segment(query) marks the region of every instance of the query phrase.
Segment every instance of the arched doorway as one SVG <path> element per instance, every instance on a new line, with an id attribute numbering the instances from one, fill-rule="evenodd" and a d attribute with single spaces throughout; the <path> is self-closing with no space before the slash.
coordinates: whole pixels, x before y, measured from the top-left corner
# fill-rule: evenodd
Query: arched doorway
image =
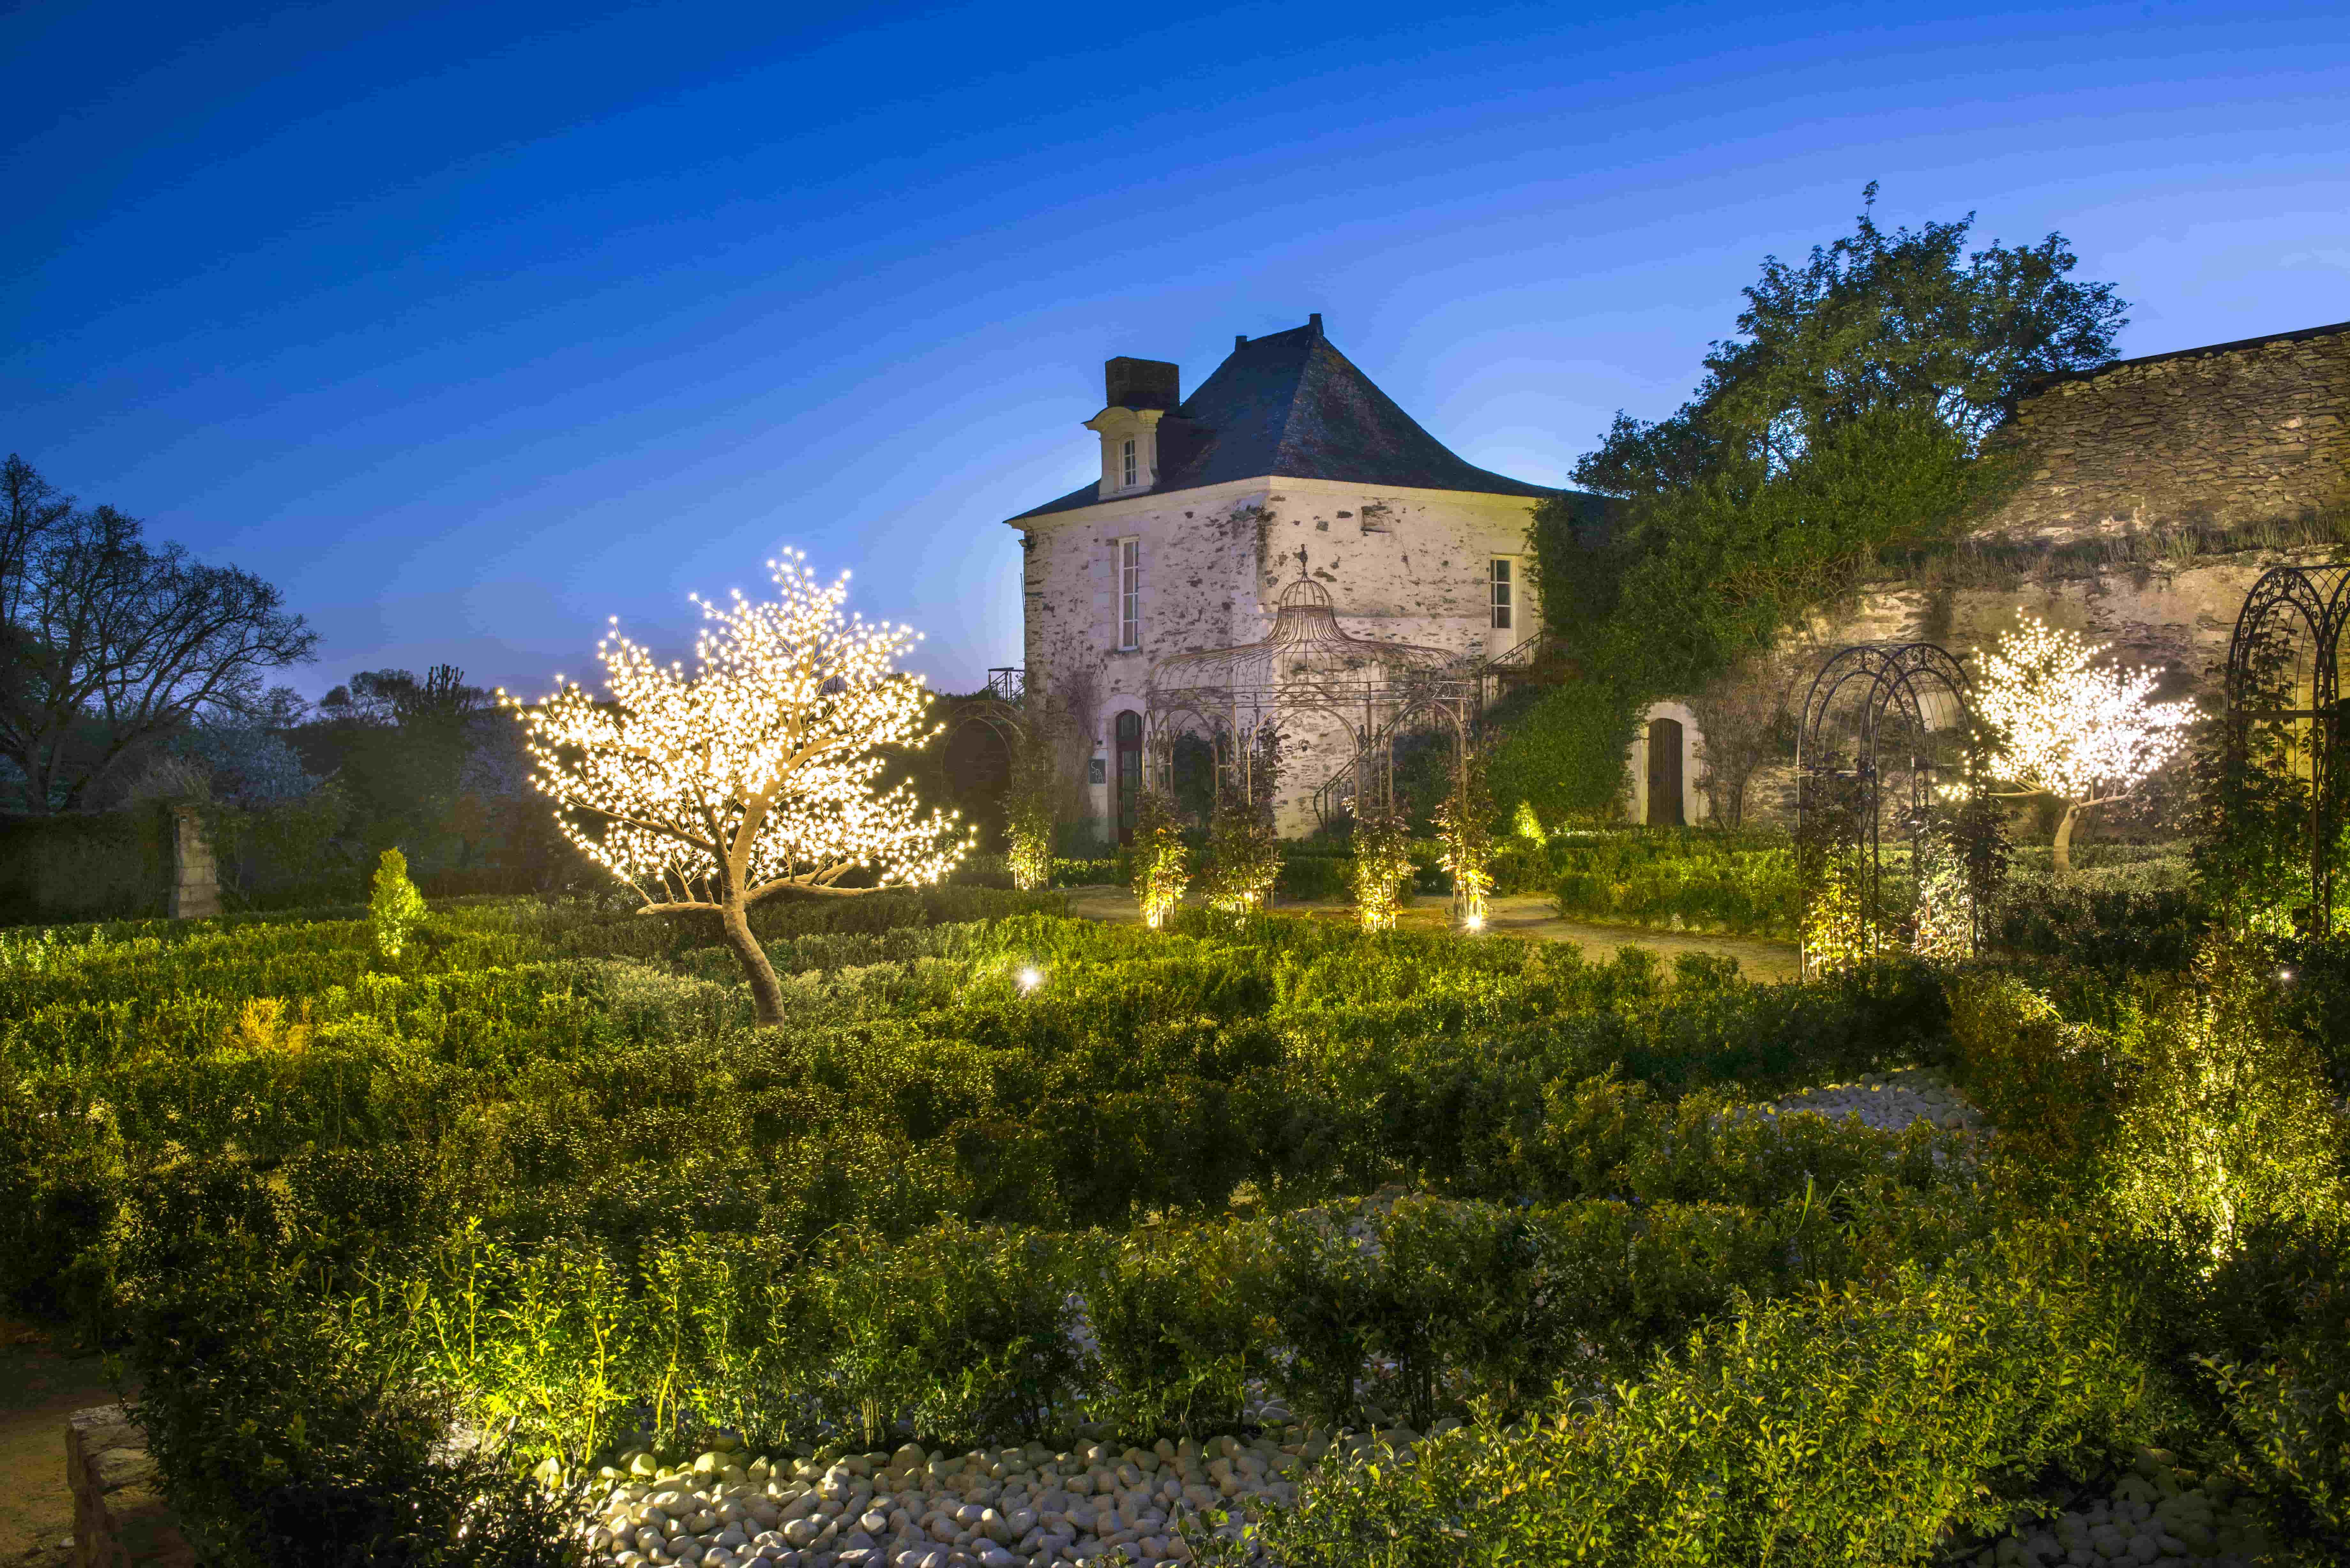
<path id="1" fill-rule="evenodd" d="M 1683 727 L 1678 720 L 1657 716 L 1648 722 L 1647 825 L 1659 826 L 1685 826 L 1683 758 L 1684 742 Z"/>
<path id="2" fill-rule="evenodd" d="M 1123 845 L 1131 843 L 1136 826 L 1142 779 L 1142 714 L 1132 710 L 1119 711 L 1115 720 L 1116 793 L 1115 806 L 1118 842 Z"/>

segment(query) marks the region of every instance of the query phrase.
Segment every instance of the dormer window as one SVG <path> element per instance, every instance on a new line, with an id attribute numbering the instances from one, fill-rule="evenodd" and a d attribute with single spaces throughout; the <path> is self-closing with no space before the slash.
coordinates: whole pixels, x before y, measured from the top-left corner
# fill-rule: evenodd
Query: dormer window
<path id="1" fill-rule="evenodd" d="M 1122 473 L 1121 487 L 1129 490 L 1137 487 L 1139 462 L 1137 440 L 1128 439 L 1122 442 Z"/>

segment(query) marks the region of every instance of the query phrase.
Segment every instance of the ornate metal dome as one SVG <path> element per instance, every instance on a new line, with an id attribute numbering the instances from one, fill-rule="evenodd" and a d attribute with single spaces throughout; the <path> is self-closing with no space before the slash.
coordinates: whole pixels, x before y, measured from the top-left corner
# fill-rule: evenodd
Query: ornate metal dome
<path id="1" fill-rule="evenodd" d="M 1326 693 L 1332 689 L 1399 686 L 1462 669 L 1464 657 L 1438 649 L 1356 637 L 1340 627 L 1332 597 L 1320 584 L 1302 575 L 1278 595 L 1273 625 L 1264 639 L 1250 644 L 1170 656 L 1152 667 L 1151 686 L 1156 691 L 1274 691 L 1290 687 Z"/>

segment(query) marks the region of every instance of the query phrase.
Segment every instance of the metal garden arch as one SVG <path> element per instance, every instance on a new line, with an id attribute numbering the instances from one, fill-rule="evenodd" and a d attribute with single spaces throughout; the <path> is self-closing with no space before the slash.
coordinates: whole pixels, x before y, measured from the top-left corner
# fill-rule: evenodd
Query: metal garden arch
<path id="1" fill-rule="evenodd" d="M 1952 766 L 1937 756 L 1934 737 L 1953 732 L 1963 744 L 1970 739 L 1972 722 L 1966 676 L 1952 655 L 1936 643 L 1859 643 L 1843 648 L 1827 658 L 1805 694 L 1796 741 L 1798 846 L 1832 814 L 1849 813 L 1854 849 L 1860 850 L 1865 956 L 1875 956 L 1882 941 L 1883 852 L 1889 809 L 1895 832 L 1907 837 L 1915 874 L 1942 775 L 1955 771 L 1970 785 L 1971 758 Z M 1807 944 L 1802 955 L 1804 973 L 1812 972 L 1815 961 Z M 1970 909 L 1969 943 L 1981 935 Z M 1899 775 L 1888 795 L 1887 773 Z"/>
<path id="2" fill-rule="evenodd" d="M 2279 566 L 2266 570 L 2249 591 L 2230 639 L 2226 676 L 2228 767 L 2238 777 L 2248 764 L 2252 725 L 2282 725 L 2287 766 L 2309 784 L 2309 922 L 2313 935 L 2331 933 L 2339 836 L 2344 823 L 2345 769 L 2339 753 L 2341 707 L 2338 664 L 2343 628 L 2350 618 L 2350 565 Z"/>

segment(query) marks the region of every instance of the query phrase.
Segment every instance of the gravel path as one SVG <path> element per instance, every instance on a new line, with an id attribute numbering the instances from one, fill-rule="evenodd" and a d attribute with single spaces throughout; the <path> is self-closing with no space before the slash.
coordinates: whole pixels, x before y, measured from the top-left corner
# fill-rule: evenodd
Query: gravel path
<path id="1" fill-rule="evenodd" d="M 69 1357 L 29 1328 L 0 1319 L 0 1568 L 60 1568 L 71 1560 L 72 1498 L 67 1485 L 64 1435 L 72 1411 L 117 1401 L 121 1394 L 106 1381 L 99 1356 Z"/>

